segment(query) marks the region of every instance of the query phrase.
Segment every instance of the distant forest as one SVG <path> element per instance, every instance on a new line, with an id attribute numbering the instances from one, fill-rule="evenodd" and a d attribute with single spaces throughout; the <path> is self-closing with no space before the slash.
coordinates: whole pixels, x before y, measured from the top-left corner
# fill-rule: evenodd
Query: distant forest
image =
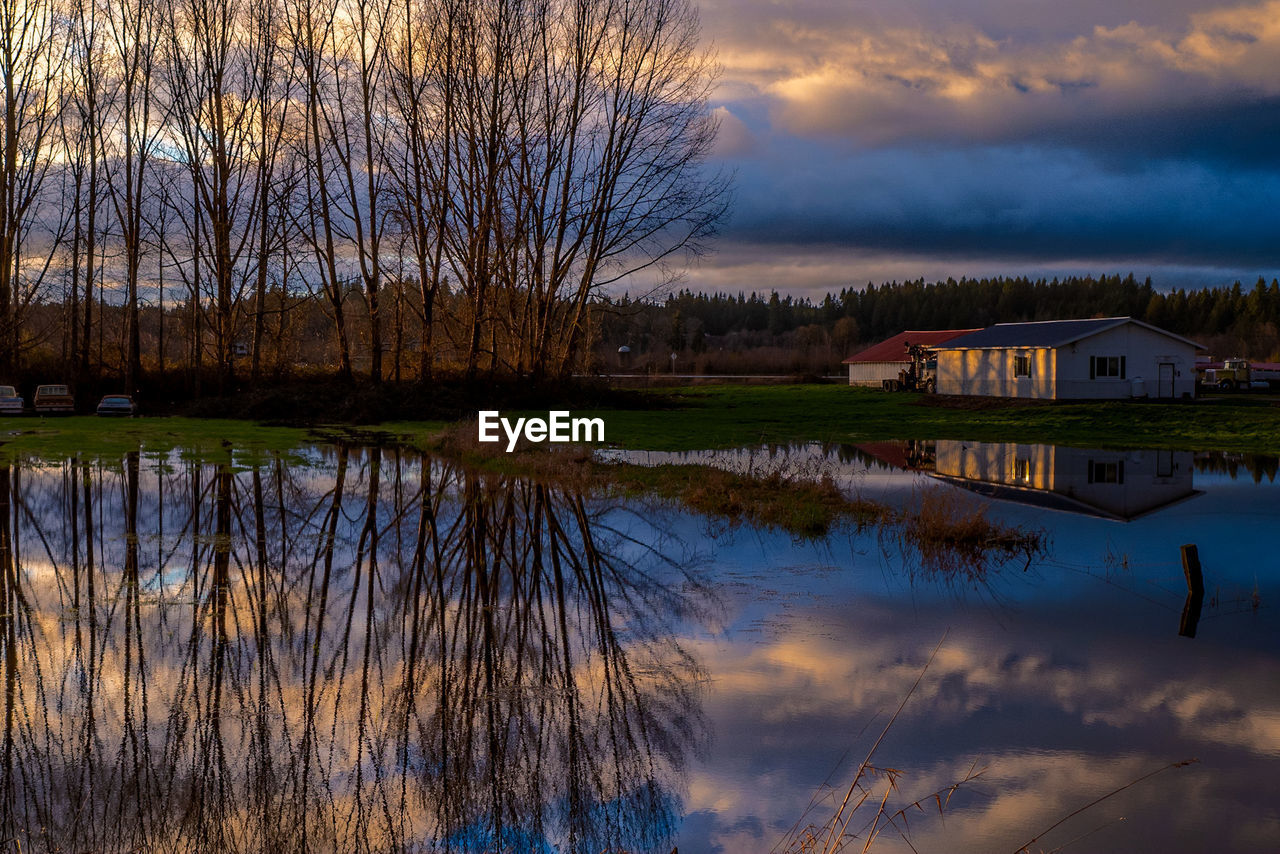
<path id="1" fill-rule="evenodd" d="M 998 322 L 1131 315 L 1199 342 L 1215 357 L 1241 356 L 1280 362 L 1280 282 L 1163 293 L 1129 275 L 1049 280 L 1001 278 L 894 283 L 843 289 L 818 301 L 781 295 L 776 291 L 711 295 L 682 290 L 657 300 L 599 295 L 590 301 L 581 324 L 585 347 L 572 366 L 576 373 L 671 372 L 674 351 L 677 373 L 824 375 L 841 374 L 843 358 L 906 329 L 975 328 Z M 347 308 L 351 371 L 362 379 L 374 375 L 372 353 L 382 352 L 381 376 L 393 382 L 425 379 L 421 351 L 428 346 L 439 378 L 465 374 L 472 329 L 467 289 L 439 287 L 429 334 L 425 334 L 420 292 L 411 280 L 391 276 L 382 292 L 386 338 L 376 347 L 359 281 L 348 282 L 342 302 Z M 332 333 L 333 318 L 328 299 L 312 291 L 286 291 L 277 287 L 245 297 L 239 309 L 241 324 L 227 352 L 239 386 L 341 375 L 342 353 Z M 25 307 L 22 329 L 24 366 L 17 383 L 29 394 L 34 383 L 70 379 L 87 391 L 115 391 L 127 372 L 127 307 L 95 299 L 91 336 L 81 338 L 79 353 L 67 332 L 70 303 L 40 300 Z M 141 304 L 137 322 L 146 398 L 196 396 L 219 386 L 205 311 L 196 310 L 181 284 L 176 296 Z M 503 336 L 514 341 L 528 334 L 518 323 L 517 304 L 496 300 L 489 310 L 515 315 Z M 482 351 L 503 353 L 497 335 L 482 341 Z M 514 364 L 504 357 L 498 375 L 520 375 Z M 251 320 L 263 317 L 263 335 L 254 335 Z"/>
<path id="2" fill-rule="evenodd" d="M 1116 316 L 1132 316 L 1199 342 L 1218 358 L 1237 356 L 1280 362 L 1280 282 L 1260 279 L 1253 285 L 1159 292 L 1149 278 L 1141 282 L 1130 276 L 1076 277 L 1049 280 L 1021 277 L 948 280 L 929 284 L 922 280 L 843 289 L 817 302 L 776 293 L 703 294 L 682 290 L 661 301 L 633 301 L 625 296 L 602 304 L 596 351 L 597 369 L 670 372 L 673 351 L 678 373 L 795 373 L 820 375 L 838 373 L 843 358 L 902 331 L 911 329 L 980 328 L 994 323 Z"/>

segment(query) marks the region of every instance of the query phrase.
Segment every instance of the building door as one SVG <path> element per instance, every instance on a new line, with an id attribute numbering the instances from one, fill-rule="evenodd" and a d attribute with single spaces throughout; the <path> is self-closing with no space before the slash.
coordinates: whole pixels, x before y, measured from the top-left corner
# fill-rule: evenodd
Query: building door
<path id="1" fill-rule="evenodd" d="M 1173 398 L 1175 395 L 1174 388 L 1175 366 L 1171 363 L 1159 363 L 1158 368 L 1157 393 L 1157 398 Z"/>

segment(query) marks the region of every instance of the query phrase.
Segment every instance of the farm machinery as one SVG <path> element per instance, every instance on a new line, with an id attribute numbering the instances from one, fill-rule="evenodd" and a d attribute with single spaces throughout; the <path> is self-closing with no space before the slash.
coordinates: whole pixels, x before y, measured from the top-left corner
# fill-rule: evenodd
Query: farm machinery
<path id="1" fill-rule="evenodd" d="M 910 364 L 899 372 L 898 378 L 882 380 L 884 389 L 890 391 L 920 391 L 933 394 L 936 390 L 937 374 L 937 362 L 936 353 L 923 345 L 907 343 L 906 351 Z"/>

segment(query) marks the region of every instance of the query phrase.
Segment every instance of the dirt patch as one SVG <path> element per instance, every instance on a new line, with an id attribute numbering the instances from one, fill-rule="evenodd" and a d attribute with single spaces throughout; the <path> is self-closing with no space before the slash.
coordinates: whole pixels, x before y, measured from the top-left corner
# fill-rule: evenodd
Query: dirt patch
<path id="1" fill-rule="evenodd" d="M 1053 406 L 1060 402 L 1051 400 L 977 396 L 935 395 L 920 395 L 913 401 L 913 405 L 958 410 L 986 410 Z"/>

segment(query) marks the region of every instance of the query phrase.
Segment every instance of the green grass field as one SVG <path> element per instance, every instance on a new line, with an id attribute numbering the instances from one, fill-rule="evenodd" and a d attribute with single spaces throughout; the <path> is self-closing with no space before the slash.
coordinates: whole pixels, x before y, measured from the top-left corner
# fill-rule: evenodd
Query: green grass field
<path id="1" fill-rule="evenodd" d="M 175 449 L 207 460 L 216 460 L 232 452 L 243 461 L 257 454 L 284 453 L 301 449 L 314 434 L 307 429 L 261 426 L 251 422 L 225 419 L 202 419 L 171 417 L 149 418 L 106 418 L 94 416 L 76 416 L 47 418 L 27 416 L 16 418 L 0 418 L 0 460 L 15 461 L 31 458 L 50 460 L 79 456 L 90 459 L 121 459 L 126 452 L 137 451 L 150 455 L 164 454 Z"/>
<path id="2" fill-rule="evenodd" d="M 943 399 L 921 395 L 815 384 L 811 385 L 705 386 L 636 392 L 647 406 L 607 410 L 574 410 L 574 416 L 604 417 L 608 444 L 637 449 L 688 450 L 799 442 L 851 443 L 889 439 L 956 439 L 1031 442 L 1091 447 L 1211 450 L 1280 454 L 1280 402 L 1265 397 L 1225 396 L 1192 402 L 1013 403 L 1008 401 Z M 312 440 L 378 441 L 396 438 L 418 447 L 432 448 L 449 424 L 442 422 L 388 422 L 375 427 L 323 426 L 314 428 L 270 427 L 233 419 L 159 418 L 113 419 L 84 416 L 63 418 L 0 418 L 0 455 L 58 457 L 82 454 L 118 457 L 129 450 L 157 453 L 179 448 L 203 455 L 234 450 L 237 455 L 297 449 Z M 542 414 L 509 412 L 506 416 Z"/>
<path id="3" fill-rule="evenodd" d="M 776 385 L 772 386 L 707 386 L 650 392 L 653 408 L 593 413 L 605 417 L 607 441 L 627 447 L 657 450 L 680 450 L 808 441 L 843 443 L 887 439 L 965 439 L 979 441 L 1018 441 L 1090 447 L 1147 448 L 1280 453 L 1280 402 L 1260 397 L 1239 396 L 1166 403 L 1143 401 L 1037 403 L 948 399 L 835 385 Z"/>
<path id="4" fill-rule="evenodd" d="M 890 439 L 957 439 L 1032 442 L 1091 447 L 1217 450 L 1267 454 L 1280 453 L 1280 404 L 1260 397 L 1226 397 L 1191 403 L 1118 402 L 1046 404 L 951 400 L 830 385 L 777 385 L 769 386 L 710 386 L 639 393 L 650 406 L 623 410 L 575 411 L 575 416 L 603 417 L 607 443 L 635 449 L 688 450 L 803 442 L 844 443 Z M 887 509 L 848 503 L 833 484 L 733 475 L 703 466 L 639 466 L 600 464 L 579 450 L 538 445 L 511 456 L 498 446 L 475 444 L 474 423 L 396 422 L 369 427 L 332 425 L 309 428 L 264 426 L 241 420 L 181 418 L 106 419 L 93 417 L 0 419 L 0 462 L 66 459 L 75 456 L 117 464 L 130 451 L 158 457 L 176 450 L 193 459 L 249 465 L 275 456 L 302 461 L 301 451 L 311 442 L 402 443 L 499 473 L 560 481 L 585 489 L 660 496 L 723 519 L 785 529 L 799 536 L 822 536 L 835 523 L 890 518 Z M 506 417 L 541 414 L 506 412 Z"/>

